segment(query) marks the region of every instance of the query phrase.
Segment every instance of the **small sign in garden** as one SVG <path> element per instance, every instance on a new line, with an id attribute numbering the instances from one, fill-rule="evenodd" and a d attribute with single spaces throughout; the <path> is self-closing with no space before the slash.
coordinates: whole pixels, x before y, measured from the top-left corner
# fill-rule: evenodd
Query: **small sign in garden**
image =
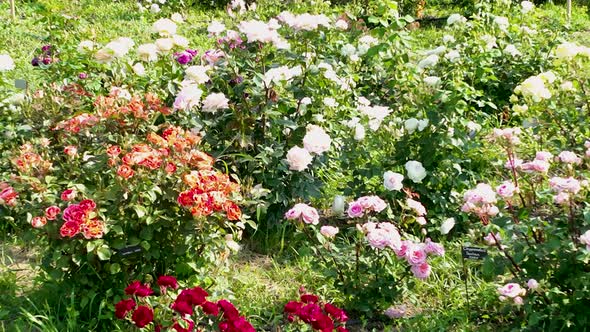
<path id="1" fill-rule="evenodd" d="M 466 259 L 471 259 L 480 260 L 486 257 L 488 253 L 486 248 L 472 247 L 462 247 L 462 257 Z"/>

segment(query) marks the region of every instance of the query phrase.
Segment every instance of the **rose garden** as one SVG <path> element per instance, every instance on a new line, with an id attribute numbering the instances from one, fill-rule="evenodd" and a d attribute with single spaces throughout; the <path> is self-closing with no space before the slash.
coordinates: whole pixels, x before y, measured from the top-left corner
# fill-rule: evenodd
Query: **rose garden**
<path id="1" fill-rule="evenodd" d="M 584 331 L 590 327 L 590 56 L 590 11 L 579 2 L 568 15 L 566 4 L 507 0 L 467 1 L 333 1 L 155 1 L 17 1 L 13 18 L 9 3 L 0 1 L 0 159 L 0 292 L 0 325 L 3 331 L 317 331 Z"/>

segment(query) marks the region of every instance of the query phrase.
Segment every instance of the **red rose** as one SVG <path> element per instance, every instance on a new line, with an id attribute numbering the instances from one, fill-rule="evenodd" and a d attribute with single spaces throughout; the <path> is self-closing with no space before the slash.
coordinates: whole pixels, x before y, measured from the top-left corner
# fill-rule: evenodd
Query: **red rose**
<path id="1" fill-rule="evenodd" d="M 60 235 L 63 237 L 73 237 L 79 233 L 80 231 L 80 225 L 78 222 L 72 221 L 67 221 L 61 226 L 60 231 Z"/>
<path id="2" fill-rule="evenodd" d="M 311 324 L 313 328 L 322 332 L 333 332 L 334 328 L 334 325 L 332 320 L 329 316 L 325 315 L 321 314 L 323 315 L 318 315 L 314 321 Z"/>
<path id="3" fill-rule="evenodd" d="M 49 220 L 55 220 L 57 216 L 60 212 L 61 210 L 59 207 L 55 206 L 51 206 L 45 209 L 45 217 Z"/>
<path id="4" fill-rule="evenodd" d="M 142 328 L 146 326 L 152 322 L 154 317 L 152 309 L 146 306 L 140 306 L 133 312 L 132 319 L 133 321 L 137 327 Z"/>
<path id="5" fill-rule="evenodd" d="M 136 306 L 136 302 L 132 299 L 125 299 L 127 300 L 122 300 L 115 305 L 115 316 L 120 319 L 124 319 L 128 312 L 132 311 Z"/>
<path id="6" fill-rule="evenodd" d="M 214 302 L 206 301 L 206 302 L 201 305 L 203 306 L 201 306 L 204 313 L 208 315 L 216 316 L 219 314 L 219 310 L 218 306 Z"/>
<path id="7" fill-rule="evenodd" d="M 310 323 L 315 320 L 320 316 L 322 315 L 322 311 L 320 307 L 316 304 L 315 303 L 311 303 L 304 306 L 300 309 L 299 316 L 304 322 L 309 323 Z"/>
<path id="8" fill-rule="evenodd" d="M 347 322 L 348 318 L 347 314 L 341 309 L 327 302 L 324 306 L 324 310 L 331 316 L 335 319 L 342 322 Z"/>
<path id="9" fill-rule="evenodd" d="M 183 328 L 178 321 L 174 323 L 175 324 L 171 327 L 178 332 L 189 332 L 193 331 L 195 325 L 193 321 L 188 319 L 184 319 L 183 317 L 183 320 L 187 323 L 183 325 L 185 325 L 188 327 L 184 328 Z"/>
<path id="10" fill-rule="evenodd" d="M 96 208 L 96 204 L 93 200 L 89 199 L 88 199 L 81 201 L 79 204 L 82 209 L 87 212 L 94 210 Z"/>
<path id="11" fill-rule="evenodd" d="M 224 299 L 218 301 L 218 306 L 222 309 L 224 318 L 230 321 L 232 321 L 238 318 L 239 317 L 239 313 L 238 311 L 232 303 Z"/>
<path id="12" fill-rule="evenodd" d="M 178 203 L 182 206 L 191 206 L 194 202 L 193 195 L 192 191 L 188 190 L 190 191 L 181 192 L 178 197 L 177 199 Z"/>
<path id="13" fill-rule="evenodd" d="M 122 165 L 118 167 L 117 171 L 117 175 L 125 179 L 128 179 L 134 176 L 134 170 L 130 167 L 126 165 Z"/>
<path id="14" fill-rule="evenodd" d="M 132 282 L 129 286 L 125 288 L 125 293 L 128 295 L 136 295 L 142 297 L 148 296 L 152 294 L 153 294 L 153 292 L 149 286 L 150 285 L 144 284 L 143 285 L 138 281 L 137 280 Z"/>
<path id="15" fill-rule="evenodd" d="M 319 299 L 316 295 L 310 294 L 303 294 L 305 295 L 301 295 L 301 301 L 304 303 L 317 303 Z"/>
<path id="16" fill-rule="evenodd" d="M 171 304 L 171 309 L 180 313 L 184 315 L 192 315 L 194 311 L 193 312 L 193 307 L 189 299 L 185 296 L 181 296 L 182 294 L 177 297 L 177 299 Z"/>
<path id="17" fill-rule="evenodd" d="M 169 287 L 175 289 L 179 288 L 178 287 L 178 284 L 176 278 L 172 276 L 160 276 L 157 281 L 158 285 L 164 287 Z"/>
<path id="18" fill-rule="evenodd" d="M 298 313 L 303 305 L 302 303 L 294 301 L 291 301 L 287 303 L 284 308 L 284 312 L 294 314 L 298 314 Z"/>
<path id="19" fill-rule="evenodd" d="M 80 224 L 84 222 L 87 216 L 86 211 L 78 204 L 72 204 L 67 207 L 64 210 L 62 217 L 63 220 L 67 222 L 74 222 L 78 224 Z"/>
<path id="20" fill-rule="evenodd" d="M 68 189 L 61 193 L 61 199 L 64 201 L 70 201 L 74 199 L 76 195 L 76 194 L 75 190 L 72 189 Z"/>
<path id="21" fill-rule="evenodd" d="M 191 289 L 187 289 L 183 290 L 179 296 L 184 296 L 187 300 L 190 303 L 194 306 L 198 305 L 202 305 L 205 301 L 206 303 L 206 298 L 209 294 L 203 289 L 199 287 L 195 287 Z"/>
<path id="22" fill-rule="evenodd" d="M 350 332 L 344 327 L 341 326 L 337 328 L 337 332 Z"/>
<path id="23" fill-rule="evenodd" d="M 239 206 L 235 203 L 231 201 L 226 201 L 223 206 L 224 210 L 226 213 L 229 220 L 234 221 L 239 220 L 241 217 L 241 211 Z"/>
<path id="24" fill-rule="evenodd" d="M 10 186 L 3 188 L 3 189 L 0 193 L 0 204 L 6 204 L 10 206 L 14 206 L 16 203 L 16 198 L 18 197 L 18 193 L 11 187 Z"/>

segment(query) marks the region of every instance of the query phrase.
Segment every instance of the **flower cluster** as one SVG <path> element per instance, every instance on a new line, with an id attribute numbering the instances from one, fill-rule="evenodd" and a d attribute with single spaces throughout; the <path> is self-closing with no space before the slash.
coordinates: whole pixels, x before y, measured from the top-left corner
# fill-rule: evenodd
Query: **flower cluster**
<path id="1" fill-rule="evenodd" d="M 479 183 L 475 188 L 467 191 L 464 195 L 464 200 L 465 202 L 461 210 L 464 212 L 477 214 L 480 218 L 484 219 L 490 216 L 494 216 L 498 214 L 499 210 L 495 204 L 497 200 L 495 191 L 493 189 L 490 185 L 483 183 Z"/>
<path id="2" fill-rule="evenodd" d="M 312 154 L 320 155 L 329 150 L 331 143 L 331 138 L 321 127 L 314 125 L 309 125 L 307 128 L 307 132 L 303 139 L 304 149 L 297 146 L 292 147 L 287 153 L 286 157 L 290 170 L 302 171 L 306 169 L 313 159 Z"/>
<path id="3" fill-rule="evenodd" d="M 189 208 L 194 217 L 208 216 L 217 211 L 224 211 L 229 220 L 239 220 L 241 217 L 241 211 L 238 205 L 230 199 L 230 196 L 239 190 L 239 186 L 230 180 L 228 175 L 212 170 L 202 170 L 198 171 L 193 171 L 183 176 L 183 182 L 191 188 L 180 193 L 177 200 L 180 205 Z"/>
<path id="4" fill-rule="evenodd" d="M 22 145 L 19 149 L 19 155 L 12 159 L 13 163 L 16 167 L 22 174 L 31 175 L 44 175 L 48 173 L 52 166 L 52 162 L 45 159 L 35 151 L 33 145 L 27 143 Z"/>
<path id="5" fill-rule="evenodd" d="M 36 56 L 31 60 L 31 64 L 36 67 L 41 65 L 41 64 L 45 65 L 49 65 L 54 62 L 58 61 L 57 54 L 58 53 L 54 48 L 52 45 L 44 45 L 41 49 L 41 53 L 37 56 Z"/>
<path id="6" fill-rule="evenodd" d="M 60 235 L 63 237 L 67 237 L 71 238 L 82 232 L 83 236 L 87 239 L 101 238 L 104 232 L 105 228 L 104 222 L 97 218 L 96 208 L 96 204 L 93 200 L 87 199 L 77 204 L 71 204 L 65 208 L 62 215 L 63 223 L 60 229 Z M 58 210 L 54 209 L 49 215 L 56 215 Z"/>
<path id="7" fill-rule="evenodd" d="M 316 209 L 306 204 L 302 203 L 296 204 L 289 210 L 285 213 L 285 219 L 290 220 L 300 220 L 308 224 L 317 225 L 319 222 L 319 214 Z"/>
<path id="8" fill-rule="evenodd" d="M 154 312 L 148 297 L 155 294 L 148 284 L 142 284 L 138 281 L 133 282 L 124 290 L 126 294 L 134 297 L 119 301 L 115 306 L 115 316 L 119 319 L 126 319 L 132 311 L 130 318 L 134 325 L 141 329 L 153 323 L 155 331 L 163 331 L 169 328 L 178 332 L 191 332 L 195 330 L 195 317 L 197 307 L 206 316 L 218 318 L 217 328 L 221 332 L 254 332 L 255 330 L 245 317 L 240 315 L 238 311 L 232 303 L 224 299 L 214 302 L 208 300 L 209 293 L 200 287 L 194 287 L 181 290 L 177 295 L 167 290 L 177 290 L 179 286 L 176 278 L 169 276 L 160 276 L 157 281 L 162 296 L 169 295 L 166 299 L 174 299 L 168 309 L 175 313 L 171 322 L 166 316 L 157 324 L 158 317 L 154 317 Z M 142 301 L 142 305 L 137 304 Z"/>
<path id="9" fill-rule="evenodd" d="M 363 196 L 354 201 L 350 203 L 348 208 L 347 213 L 350 218 L 358 218 L 370 212 L 381 212 L 387 207 L 387 203 L 383 200 L 377 196 Z"/>
<path id="10" fill-rule="evenodd" d="M 513 301 L 517 305 L 522 305 L 524 302 L 522 296 L 526 295 L 526 289 L 522 288 L 519 284 L 515 283 L 509 283 L 500 288 L 499 286 L 498 291 L 500 300 L 503 301 L 509 299 Z"/>
<path id="11" fill-rule="evenodd" d="M 311 294 L 302 294 L 300 297 L 300 301 L 291 301 L 286 304 L 284 308 L 284 312 L 287 316 L 287 320 L 290 322 L 300 321 L 310 325 L 315 330 L 323 332 L 331 332 L 335 331 L 340 332 L 344 332 L 348 331 L 344 325 L 348 319 L 346 312 L 330 303 L 326 303 L 322 304 L 319 300 L 318 296 Z"/>
<path id="12" fill-rule="evenodd" d="M 94 106 L 97 114 L 101 119 L 114 119 L 121 125 L 130 125 L 135 123 L 135 119 L 149 119 L 151 115 L 160 113 L 166 115 L 171 113 L 171 109 L 165 105 L 159 97 L 151 93 L 147 93 L 143 98 L 139 96 L 133 96 L 127 91 L 123 89 L 112 89 L 109 96 L 98 96 L 94 102 Z M 128 115 L 132 115 L 133 119 L 124 119 Z"/>

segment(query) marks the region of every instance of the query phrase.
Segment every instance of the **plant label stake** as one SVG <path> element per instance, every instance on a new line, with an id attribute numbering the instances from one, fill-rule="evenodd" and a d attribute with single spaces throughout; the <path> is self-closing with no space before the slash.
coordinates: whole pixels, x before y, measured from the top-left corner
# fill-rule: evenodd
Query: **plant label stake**
<path id="1" fill-rule="evenodd" d="M 461 248 L 462 258 L 462 262 L 464 277 L 464 282 L 466 294 L 466 298 L 467 308 L 470 316 L 471 312 L 468 289 L 468 271 L 465 263 L 465 259 L 480 260 L 487 256 L 487 248 L 470 247 L 466 247 L 462 246 Z M 469 321 L 469 315 L 468 318 Z"/>
<path id="2" fill-rule="evenodd" d="M 22 79 L 15 79 L 15 80 L 14 84 L 15 88 L 19 89 L 26 90 L 28 85 L 26 80 Z"/>

